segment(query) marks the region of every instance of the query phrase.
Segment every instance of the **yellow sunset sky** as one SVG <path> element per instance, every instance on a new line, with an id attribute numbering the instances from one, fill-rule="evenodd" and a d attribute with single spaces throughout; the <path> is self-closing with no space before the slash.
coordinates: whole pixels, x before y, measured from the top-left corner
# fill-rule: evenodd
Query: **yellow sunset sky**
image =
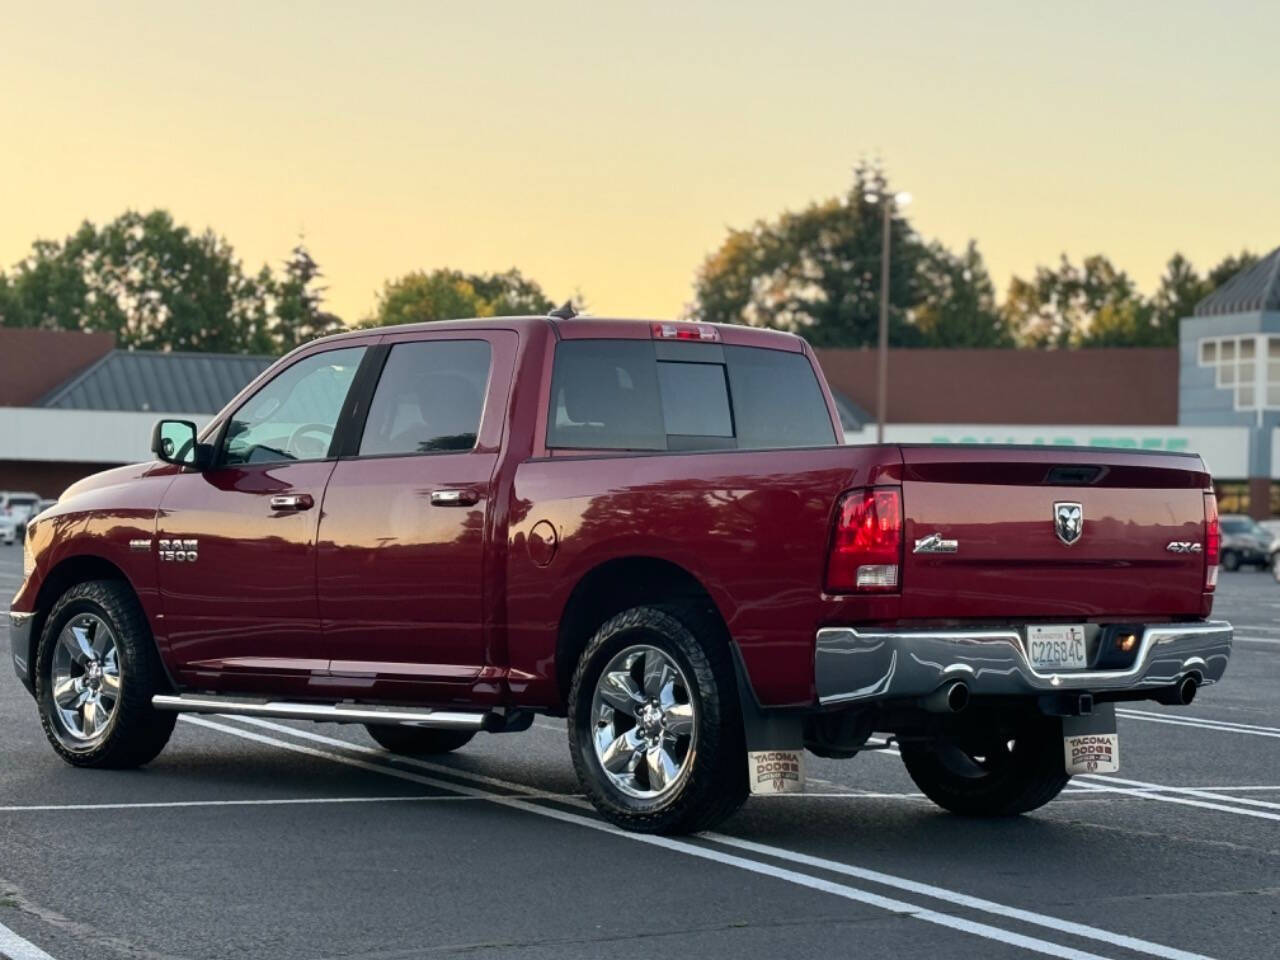
<path id="1" fill-rule="evenodd" d="M 670 317 L 689 301 L 695 270 L 728 229 L 844 191 L 858 158 L 881 158 L 895 184 L 915 195 L 910 214 L 918 231 L 957 248 L 976 237 L 1001 294 L 1010 278 L 1067 254 L 1107 253 L 1150 291 L 1170 253 L 1180 249 L 1202 269 L 1244 246 L 1263 253 L 1280 242 L 1280 2 L 956 3 L 390 3 L 12 3 L 0 1 L 0 265 L 11 267 L 38 237 L 64 237 L 84 218 L 103 223 L 128 208 L 168 207 L 180 222 L 226 235 L 250 269 L 281 262 L 301 231 L 327 276 L 329 307 L 349 321 L 367 314 L 385 278 L 446 265 L 473 272 L 518 267 L 558 299 L 580 290 L 595 313 Z"/>

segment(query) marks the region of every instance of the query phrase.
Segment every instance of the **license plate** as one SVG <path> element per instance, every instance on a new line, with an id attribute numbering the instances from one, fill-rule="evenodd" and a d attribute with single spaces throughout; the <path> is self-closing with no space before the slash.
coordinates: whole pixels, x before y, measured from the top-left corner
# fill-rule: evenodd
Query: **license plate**
<path id="1" fill-rule="evenodd" d="M 1083 669 L 1088 666 L 1084 625 L 1034 625 L 1027 628 L 1027 640 L 1028 656 L 1032 667 L 1038 671 L 1050 671 Z"/>

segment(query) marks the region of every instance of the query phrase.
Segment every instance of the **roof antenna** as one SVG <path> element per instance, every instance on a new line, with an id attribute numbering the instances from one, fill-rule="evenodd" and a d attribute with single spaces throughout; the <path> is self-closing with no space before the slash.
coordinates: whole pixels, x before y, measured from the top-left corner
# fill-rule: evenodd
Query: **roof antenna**
<path id="1" fill-rule="evenodd" d="M 567 300 L 561 307 L 551 310 L 548 314 L 549 318 L 568 320 L 577 316 L 577 312 L 574 308 L 571 301 Z"/>

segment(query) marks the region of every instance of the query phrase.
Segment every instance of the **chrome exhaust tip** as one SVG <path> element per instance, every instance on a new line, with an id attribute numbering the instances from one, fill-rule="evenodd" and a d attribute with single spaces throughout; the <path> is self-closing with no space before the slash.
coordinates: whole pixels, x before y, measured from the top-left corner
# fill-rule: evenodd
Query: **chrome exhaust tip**
<path id="1" fill-rule="evenodd" d="M 1201 682 L 1195 674 L 1189 674 L 1184 676 L 1173 686 L 1163 688 L 1151 698 L 1160 704 L 1176 706 L 1185 706 L 1191 704 L 1197 693 Z"/>
<path id="2" fill-rule="evenodd" d="M 929 712 L 938 713 L 958 713 L 962 711 L 968 706 L 970 699 L 970 692 L 966 682 L 959 680 L 953 680 L 940 687 L 921 701 L 922 707 Z"/>

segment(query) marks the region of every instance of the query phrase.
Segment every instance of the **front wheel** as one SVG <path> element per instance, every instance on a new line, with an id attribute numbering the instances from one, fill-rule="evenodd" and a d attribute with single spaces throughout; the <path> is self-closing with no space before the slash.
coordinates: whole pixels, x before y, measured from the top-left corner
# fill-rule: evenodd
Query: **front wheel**
<path id="1" fill-rule="evenodd" d="M 1060 725 L 1044 717 L 1024 719 L 1013 729 L 1002 729 L 993 724 L 990 729 L 956 738 L 923 744 L 903 741 L 899 750 L 908 773 L 924 794 L 936 804 L 956 814 L 979 817 L 1009 817 L 1034 810 L 1055 798 L 1071 778 L 1065 771 Z"/>
<path id="2" fill-rule="evenodd" d="M 127 585 L 118 581 L 92 581 L 73 586 L 56 602 L 46 622 L 37 653 L 36 692 L 43 729 L 56 752 L 70 764 L 83 767 L 125 768 L 143 765 L 160 753 L 174 729 L 177 714 L 157 711 L 151 705 L 152 695 L 167 691 L 168 685 L 148 624 L 135 596 Z"/>
<path id="3" fill-rule="evenodd" d="M 573 764 L 588 797 L 605 818 L 626 829 L 650 833 L 688 833 L 709 828 L 736 811 L 747 795 L 745 750 L 733 668 L 726 642 L 709 618 L 692 609 L 641 606 L 626 611 L 603 623 L 586 647 L 575 672 L 569 698 L 569 737 Z"/>
<path id="4" fill-rule="evenodd" d="M 1222 569 L 1228 572 L 1234 572 L 1238 570 L 1241 564 L 1241 559 L 1238 553 L 1231 551 L 1226 551 L 1222 554 L 1220 562 Z"/>

